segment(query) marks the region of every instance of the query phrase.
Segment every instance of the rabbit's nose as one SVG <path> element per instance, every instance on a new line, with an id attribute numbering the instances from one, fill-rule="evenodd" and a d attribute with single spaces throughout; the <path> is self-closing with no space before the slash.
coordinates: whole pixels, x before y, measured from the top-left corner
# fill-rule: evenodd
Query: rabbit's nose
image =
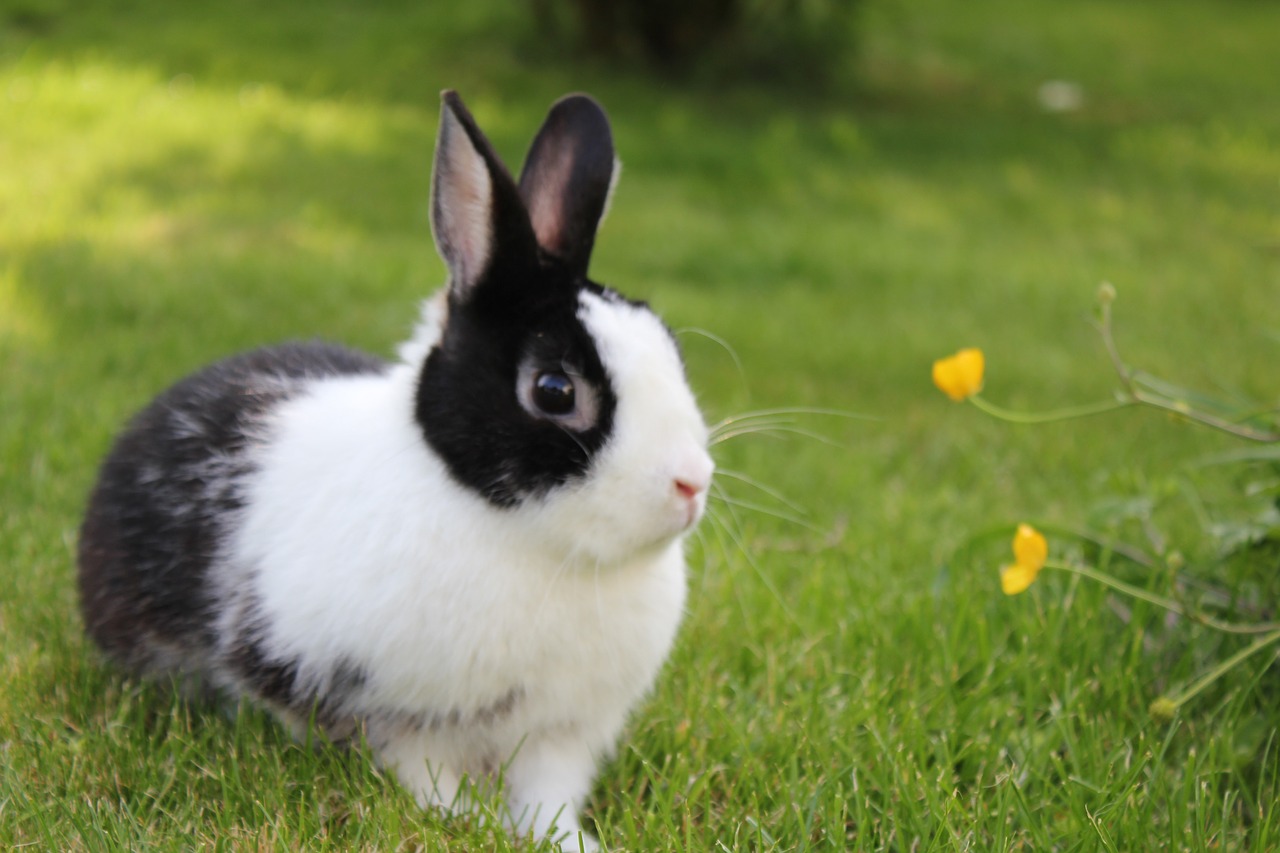
<path id="1" fill-rule="evenodd" d="M 701 514 L 703 506 L 703 500 L 702 496 L 710 486 L 710 476 L 705 478 L 679 477 L 674 479 L 674 489 L 678 506 L 683 518 L 683 526 L 686 530 L 697 522 Z"/>
<path id="2" fill-rule="evenodd" d="M 701 447 L 690 452 L 678 462 L 672 474 L 675 491 L 678 496 L 687 500 L 695 499 L 710 488 L 715 466 L 709 455 Z"/>
<path id="3" fill-rule="evenodd" d="M 675 488 L 678 495 L 682 498 L 689 500 L 694 499 L 708 487 L 705 484 L 689 482 L 685 480 L 677 478 L 675 481 Z"/>

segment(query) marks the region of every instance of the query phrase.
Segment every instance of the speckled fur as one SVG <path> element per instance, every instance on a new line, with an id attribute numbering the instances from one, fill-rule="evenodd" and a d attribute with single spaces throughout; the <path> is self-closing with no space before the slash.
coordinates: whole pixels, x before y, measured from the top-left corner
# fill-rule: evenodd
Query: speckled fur
<path id="1" fill-rule="evenodd" d="M 256 454 L 268 437 L 270 416 L 278 404 L 304 391 L 313 380 L 339 375 L 379 375 L 387 365 L 370 356 L 323 343 L 300 343 L 259 350 L 219 362 L 175 385 L 139 414 L 117 440 L 104 463 L 78 539 L 82 614 L 88 630 L 101 647 L 128 668 L 143 674 L 197 675 L 214 688 L 234 688 L 242 682 L 253 684 L 257 694 L 286 706 L 305 709 L 313 697 L 295 694 L 294 679 L 285 664 L 267 664 L 257 650 L 262 628 L 247 618 L 222 638 L 216 625 L 225 611 L 210 579 L 211 568 L 225 558 L 225 545 L 243 512 L 245 479 L 258 469 Z"/>

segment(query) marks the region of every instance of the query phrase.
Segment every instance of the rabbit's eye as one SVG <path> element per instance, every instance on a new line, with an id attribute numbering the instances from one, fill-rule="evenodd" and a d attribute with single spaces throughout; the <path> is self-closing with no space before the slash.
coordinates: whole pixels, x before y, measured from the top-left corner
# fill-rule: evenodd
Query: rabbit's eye
<path id="1" fill-rule="evenodd" d="M 549 421 L 560 427 L 573 431 L 583 432 L 595 427 L 599 411 L 598 394 L 592 382 L 566 363 L 526 356 L 518 368 L 515 392 L 517 399 L 524 410 L 538 420 Z"/>
<path id="2" fill-rule="evenodd" d="M 536 377 L 533 389 L 533 401 L 539 409 L 549 415 L 562 416 L 573 412 L 575 405 L 575 390 L 573 382 L 566 374 L 557 372 L 543 372 Z"/>

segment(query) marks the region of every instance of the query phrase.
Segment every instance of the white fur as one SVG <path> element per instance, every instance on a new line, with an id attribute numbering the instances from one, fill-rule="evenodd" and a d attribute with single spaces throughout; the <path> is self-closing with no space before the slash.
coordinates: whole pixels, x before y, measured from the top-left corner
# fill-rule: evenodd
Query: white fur
<path id="1" fill-rule="evenodd" d="M 463 793 L 462 777 L 482 778 L 503 767 L 511 825 L 519 831 L 567 833 L 566 847 L 577 850 L 577 813 L 601 759 L 611 752 L 632 705 L 650 688 L 674 638 L 686 597 L 682 535 L 699 518 L 712 472 L 704 427 L 668 333 L 649 311 L 609 299 L 584 294 L 579 313 L 594 338 L 618 397 L 614 433 L 584 480 L 510 510 L 499 509 L 453 481 L 412 420 L 419 360 L 439 338 L 444 299 L 428 302 L 423 326 L 401 352 L 409 359 L 382 377 L 324 379 L 276 411 L 248 483 L 243 521 L 231 545 L 230 565 L 248 567 L 224 580 L 222 610 L 228 621 L 249 606 L 257 607 L 268 630 L 264 645 L 271 655 L 304 661 L 301 677 L 319 682 L 340 662 L 357 662 L 368 674 L 353 709 L 366 717 L 370 744 L 423 804 L 451 805 Z M 400 714 L 434 721 L 420 729 L 378 722 Z M 677 492 L 676 479 L 701 489 L 692 503 Z"/>
<path id="2" fill-rule="evenodd" d="M 420 311 L 420 321 L 413 336 L 398 347 L 398 355 L 401 361 L 411 365 L 422 365 L 430 351 L 439 341 L 448 316 L 448 289 L 442 289 L 434 296 L 423 301 Z"/>
<path id="3" fill-rule="evenodd" d="M 586 483 L 530 513 L 530 519 L 543 536 L 560 536 L 560 548 L 580 565 L 606 564 L 665 545 L 701 514 L 714 466 L 706 450 L 707 434 L 669 332 L 650 310 L 583 292 L 579 314 L 594 338 L 618 399 L 614 432 Z M 679 479 L 699 487 L 695 516 L 674 494 L 674 482 Z"/>

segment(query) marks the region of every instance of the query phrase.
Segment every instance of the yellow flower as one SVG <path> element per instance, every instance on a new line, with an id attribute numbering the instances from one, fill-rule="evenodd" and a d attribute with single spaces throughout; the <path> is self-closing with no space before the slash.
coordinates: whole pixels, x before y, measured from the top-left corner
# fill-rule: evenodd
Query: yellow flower
<path id="1" fill-rule="evenodd" d="M 1001 568 L 1001 584 L 1003 592 L 1007 595 L 1015 595 L 1024 591 L 1032 584 L 1043 567 L 1047 558 L 1047 542 L 1044 536 L 1027 524 L 1020 524 L 1013 539 L 1013 549 L 1016 563 Z"/>
<path id="2" fill-rule="evenodd" d="M 954 401 L 960 402 L 980 391 L 983 385 L 984 363 L 984 354 L 979 348 L 967 348 L 961 350 L 952 356 L 934 361 L 932 375 L 934 384 Z"/>

